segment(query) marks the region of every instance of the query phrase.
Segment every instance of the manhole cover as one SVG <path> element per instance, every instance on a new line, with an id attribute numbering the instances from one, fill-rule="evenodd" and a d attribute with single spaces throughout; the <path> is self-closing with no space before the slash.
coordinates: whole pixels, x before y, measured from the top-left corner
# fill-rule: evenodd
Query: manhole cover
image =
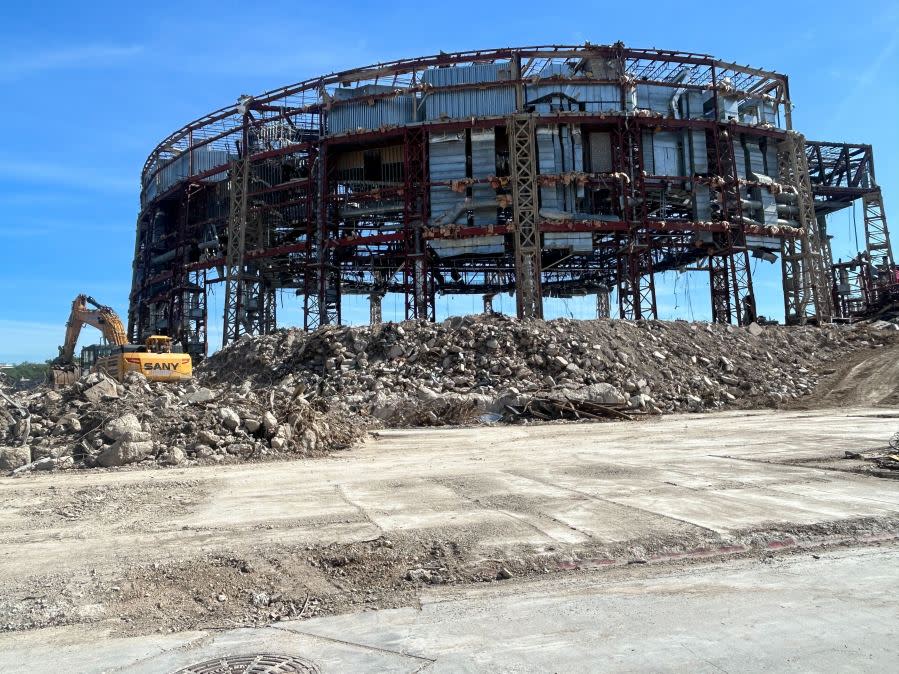
<path id="1" fill-rule="evenodd" d="M 253 654 L 249 655 L 229 655 L 189 666 L 178 670 L 173 674 L 319 674 L 318 668 L 310 661 L 294 656 L 271 654 Z"/>

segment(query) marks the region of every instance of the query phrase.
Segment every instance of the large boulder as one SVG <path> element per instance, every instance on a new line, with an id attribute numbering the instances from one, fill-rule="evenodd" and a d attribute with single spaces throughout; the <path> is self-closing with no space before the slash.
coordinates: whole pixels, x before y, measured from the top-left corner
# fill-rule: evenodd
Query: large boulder
<path id="1" fill-rule="evenodd" d="M 154 454 L 154 445 L 152 441 L 146 440 L 139 441 L 126 439 L 124 437 L 117 440 L 110 446 L 105 449 L 97 458 L 98 464 L 105 467 L 112 467 L 126 465 L 140 461 Z"/>
<path id="2" fill-rule="evenodd" d="M 31 461 L 31 454 L 29 446 L 22 446 L 20 447 L 0 447 L 0 469 L 5 470 L 13 470 L 27 464 Z"/>
<path id="3" fill-rule="evenodd" d="M 140 421 L 134 413 L 127 413 L 110 421 L 103 427 L 102 432 L 103 437 L 109 441 L 116 441 L 124 435 L 132 433 L 138 433 L 142 431 L 142 427 Z"/>
<path id="4" fill-rule="evenodd" d="M 628 398 L 617 388 L 611 384 L 602 382 L 585 387 L 582 391 L 583 397 L 592 402 L 605 405 L 620 405 L 628 402 Z"/>

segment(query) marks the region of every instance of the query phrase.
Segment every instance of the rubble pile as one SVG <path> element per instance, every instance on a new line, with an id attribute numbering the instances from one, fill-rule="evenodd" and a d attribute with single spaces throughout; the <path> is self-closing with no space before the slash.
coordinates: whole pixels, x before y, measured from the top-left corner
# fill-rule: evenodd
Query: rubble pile
<path id="1" fill-rule="evenodd" d="M 712 410 L 727 407 L 777 406 L 813 392 L 823 365 L 858 349 L 896 342 L 895 331 L 850 326 L 792 327 L 751 325 L 747 328 L 701 323 L 646 321 L 521 321 L 498 314 L 449 318 L 442 323 L 416 322 L 360 327 L 329 326 L 310 334 L 294 329 L 240 340 L 195 367 L 195 379 L 187 383 L 152 383 L 138 373 L 130 373 L 122 384 L 98 373 L 87 374 L 65 390 L 0 391 L 0 470 L 24 471 L 72 467 L 111 467 L 139 463 L 169 465 L 234 462 L 269 457 L 318 455 L 349 446 L 373 425 L 412 426 L 524 420 L 631 418 L 635 415 Z"/>
<path id="2" fill-rule="evenodd" d="M 174 465 L 193 463 L 226 463 L 266 457 L 322 454 L 351 445 L 364 430 L 361 423 L 317 408 L 293 391 L 253 391 L 248 384 L 238 387 L 206 387 L 197 382 L 182 384 L 149 382 L 141 373 L 129 373 L 122 384 L 101 374 L 92 373 L 62 391 L 45 389 L 0 398 L 0 469 L 16 471 L 78 467 L 110 467 L 140 463 Z"/>
<path id="3" fill-rule="evenodd" d="M 490 413 L 495 418 L 528 408 L 535 398 L 590 402 L 612 408 L 652 414 L 780 404 L 808 394 L 815 386 L 820 366 L 856 348 L 881 344 L 892 338 L 887 333 L 834 325 L 818 327 L 751 326 L 744 328 L 707 323 L 592 320 L 519 321 L 499 314 L 448 318 L 444 323 L 410 322 L 368 327 L 327 327 L 308 335 L 300 330 L 283 330 L 271 335 L 243 339 L 214 355 L 198 368 L 201 378 L 216 383 L 250 382 L 253 388 L 299 389 L 311 398 L 395 425 L 459 423 Z"/>

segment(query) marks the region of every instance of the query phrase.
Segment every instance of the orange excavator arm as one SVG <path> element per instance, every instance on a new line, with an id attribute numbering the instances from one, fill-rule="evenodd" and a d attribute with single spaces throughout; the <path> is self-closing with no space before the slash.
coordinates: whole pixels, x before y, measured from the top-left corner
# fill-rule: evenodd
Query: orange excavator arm
<path id="1" fill-rule="evenodd" d="M 127 345 L 127 335 L 124 327 L 119 317 L 111 307 L 100 304 L 90 296 L 82 294 L 77 296 L 73 302 L 70 316 L 67 324 L 65 342 L 60 348 L 59 363 L 69 363 L 73 361 L 75 348 L 83 325 L 87 324 L 98 329 L 109 343 L 118 346 Z"/>

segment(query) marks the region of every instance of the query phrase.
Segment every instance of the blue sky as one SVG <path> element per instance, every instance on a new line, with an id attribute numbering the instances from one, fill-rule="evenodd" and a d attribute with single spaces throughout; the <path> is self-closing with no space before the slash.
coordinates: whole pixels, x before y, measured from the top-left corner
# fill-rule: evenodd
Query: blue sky
<path id="1" fill-rule="evenodd" d="M 508 3 L 456 2 L 448 3 L 338 3 L 181 3 L 63 2 L 5 3 L 0 12 L 0 82 L 4 95 L 0 149 L 0 362 L 53 357 L 62 336 L 71 298 L 84 291 L 126 314 L 140 171 L 147 154 L 159 140 L 188 121 L 231 102 L 241 93 L 255 93 L 325 72 L 428 53 L 510 45 L 623 41 L 629 45 L 710 53 L 723 59 L 784 72 L 790 77 L 795 127 L 814 139 L 873 143 L 879 184 L 883 185 L 888 218 L 899 224 L 899 7 L 893 2 L 796 2 L 757 6 L 743 3 L 575 3 L 517 2 L 515 14 Z M 659 305 L 662 317 L 709 318 L 707 276 L 694 274 L 676 280 L 669 274 L 660 285 Z M 761 313 L 783 318 L 778 265 L 760 263 L 755 280 Z M 850 212 L 832 219 L 835 257 L 850 257 L 856 251 Z M 549 315 L 593 316 L 595 305 L 591 299 L 549 302 Z M 437 299 L 440 313 L 480 311 L 480 298 Z M 286 294 L 280 312 L 284 324 L 299 321 L 298 300 Z M 345 312 L 352 321 L 367 320 L 367 307 L 350 300 Z M 401 303 L 388 296 L 384 312 L 401 311 Z M 218 342 L 221 322 L 213 317 L 212 341 Z M 503 296 L 497 305 L 514 311 L 514 300 Z M 86 342 L 97 340 L 93 331 L 85 331 Z"/>

